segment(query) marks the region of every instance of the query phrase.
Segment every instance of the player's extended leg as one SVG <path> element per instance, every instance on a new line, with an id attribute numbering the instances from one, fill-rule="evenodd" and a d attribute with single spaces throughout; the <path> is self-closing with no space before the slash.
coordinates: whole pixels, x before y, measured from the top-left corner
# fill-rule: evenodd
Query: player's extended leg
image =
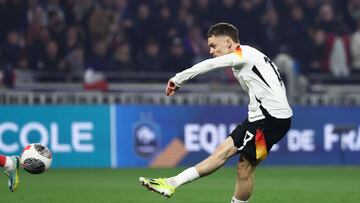
<path id="1" fill-rule="evenodd" d="M 16 190 L 19 184 L 18 167 L 19 169 L 19 157 L 15 156 L 6 156 L 0 155 L 0 167 L 4 168 L 5 170 L 5 174 L 9 175 L 8 176 L 8 186 L 10 191 L 13 192 Z"/>
<path id="2" fill-rule="evenodd" d="M 256 166 L 250 164 L 250 162 L 245 159 L 246 158 L 241 157 L 240 161 L 237 165 L 237 177 L 234 194 L 231 203 L 246 203 L 249 198 L 250 198 L 253 188 L 254 175 L 256 167 Z"/>
<path id="3" fill-rule="evenodd" d="M 196 169 L 201 177 L 206 176 L 214 172 L 225 164 L 226 160 L 227 160 L 232 156 L 236 154 L 238 150 L 234 145 L 234 143 L 231 137 L 228 137 L 224 142 L 217 147 L 213 154 L 195 166 Z"/>
<path id="4" fill-rule="evenodd" d="M 143 186 L 150 190 L 162 194 L 166 198 L 171 197 L 175 191 L 176 188 L 182 185 L 190 182 L 200 177 L 206 176 L 214 172 L 222 166 L 223 166 L 226 160 L 235 154 L 236 154 L 238 149 L 235 147 L 233 141 L 231 137 L 228 137 L 223 143 L 218 146 L 214 153 L 204 160 L 195 166 L 187 169 L 175 176 L 170 178 L 161 178 L 157 179 L 147 178 L 140 177 L 139 180 Z"/>

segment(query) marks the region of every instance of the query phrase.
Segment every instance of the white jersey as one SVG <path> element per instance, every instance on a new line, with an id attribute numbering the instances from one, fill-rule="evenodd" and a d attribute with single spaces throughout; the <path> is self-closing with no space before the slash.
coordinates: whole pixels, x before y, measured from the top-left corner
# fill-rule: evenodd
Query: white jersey
<path id="1" fill-rule="evenodd" d="M 248 107 L 248 120 L 251 122 L 264 119 L 266 114 L 269 114 L 274 117 L 284 119 L 292 116 L 292 111 L 287 100 L 285 86 L 282 80 L 275 64 L 273 64 L 271 60 L 262 53 L 254 48 L 249 46 L 244 46 L 240 45 L 234 53 L 228 54 L 203 61 L 177 74 L 171 79 L 176 85 L 180 87 L 188 80 L 200 74 L 202 74 L 215 69 L 231 67 L 235 77 L 239 82 L 243 89 L 248 93 L 250 101 Z"/>

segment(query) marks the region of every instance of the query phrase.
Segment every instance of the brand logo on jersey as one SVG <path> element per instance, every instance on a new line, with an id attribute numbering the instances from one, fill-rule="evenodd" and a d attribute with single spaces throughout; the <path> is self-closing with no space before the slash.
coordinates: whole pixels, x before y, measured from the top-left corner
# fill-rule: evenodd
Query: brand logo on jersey
<path id="1" fill-rule="evenodd" d="M 144 114 L 140 115 L 140 120 L 135 123 L 134 122 L 133 128 L 134 142 L 135 146 L 135 150 L 137 154 L 143 157 L 149 157 L 155 154 L 158 149 L 160 145 L 161 131 L 159 124 L 152 120 L 152 114 L 150 113 L 146 113 L 148 114 Z"/>

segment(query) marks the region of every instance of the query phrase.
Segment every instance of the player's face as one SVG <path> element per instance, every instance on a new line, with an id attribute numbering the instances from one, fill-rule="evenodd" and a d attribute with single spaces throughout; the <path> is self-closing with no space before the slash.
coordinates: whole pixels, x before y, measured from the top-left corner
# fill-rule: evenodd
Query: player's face
<path id="1" fill-rule="evenodd" d="M 231 39 L 229 37 L 225 36 L 214 36 L 214 35 L 208 38 L 208 45 L 210 49 L 210 54 L 214 57 L 216 57 L 231 53 L 232 51 L 231 47 L 232 47 Z"/>

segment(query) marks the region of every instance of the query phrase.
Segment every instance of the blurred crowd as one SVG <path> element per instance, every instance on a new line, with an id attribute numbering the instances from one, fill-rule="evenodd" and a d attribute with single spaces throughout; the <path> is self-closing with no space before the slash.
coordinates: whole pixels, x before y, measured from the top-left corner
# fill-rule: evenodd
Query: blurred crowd
<path id="1" fill-rule="evenodd" d="M 81 80 L 85 72 L 92 77 L 96 73 L 122 74 L 141 72 L 156 74 L 160 72 L 176 72 L 189 67 L 193 64 L 209 57 L 206 34 L 208 27 L 217 22 L 228 22 L 234 24 L 239 30 L 241 44 L 248 44 L 256 47 L 275 60 L 283 70 L 295 75 L 300 74 L 305 76 L 312 73 L 327 73 L 339 78 L 345 78 L 354 73 L 360 72 L 360 0 L 0 0 L 0 82 L 9 88 L 17 84 L 24 84 L 32 82 L 69 82 Z"/>

